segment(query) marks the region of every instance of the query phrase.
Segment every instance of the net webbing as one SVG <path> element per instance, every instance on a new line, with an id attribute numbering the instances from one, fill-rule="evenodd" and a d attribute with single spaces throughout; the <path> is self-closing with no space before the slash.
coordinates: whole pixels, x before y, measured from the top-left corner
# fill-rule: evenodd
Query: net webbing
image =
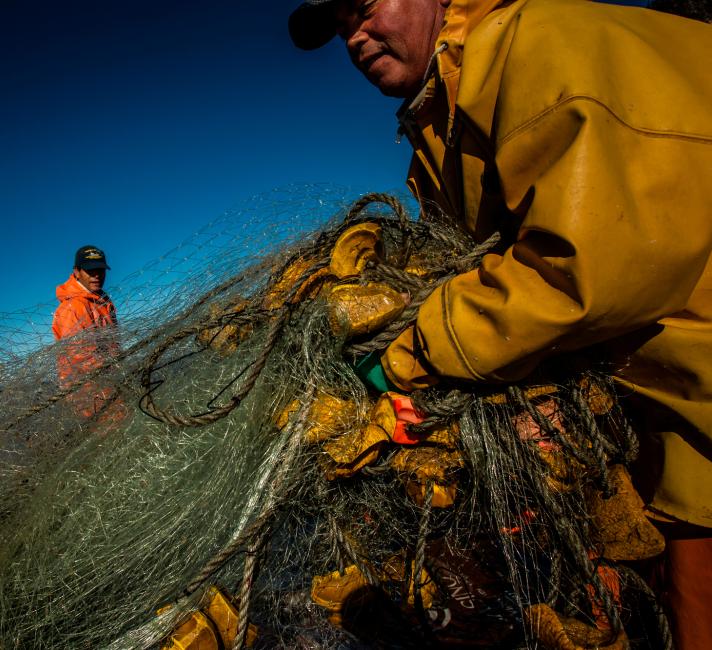
<path id="1" fill-rule="evenodd" d="M 142 273 L 131 277 L 114 296 L 121 323 L 116 330 L 90 331 L 50 346 L 28 326 L 5 328 L 2 373 L 0 552 L 0 648 L 146 648 L 160 643 L 190 612 L 203 605 L 207 587 L 217 583 L 233 598 L 241 618 L 258 626 L 256 646 L 326 648 L 459 646 L 521 647 L 537 638 L 524 612 L 538 604 L 597 628 L 609 643 L 624 625 L 631 642 L 648 643 L 651 633 L 639 619 L 640 584 L 617 571 L 624 599 L 604 579 L 615 560 L 604 556 L 590 506 L 616 493 L 610 468 L 632 462 L 637 442 L 614 398 L 614 390 L 602 364 L 563 359 L 523 384 L 494 390 L 444 384 L 412 396 L 428 417 L 412 431 L 428 440 L 404 460 L 402 446 L 386 441 L 359 470 L 338 473 L 327 441 L 309 442 L 306 433 L 325 394 L 352 406 L 333 432 L 345 437 L 365 429 L 376 397 L 354 373 L 353 358 L 385 347 L 416 317 L 418 304 L 446 279 L 478 266 L 483 254 L 499 244 L 496 235 L 481 246 L 436 213 L 413 221 L 397 200 L 382 194 L 366 197 L 349 208 L 326 187 L 261 197 L 243 212 L 227 214 Z M 384 250 L 379 261 L 367 264 L 359 281 L 384 283 L 413 299 L 401 316 L 375 333 L 348 340 L 333 325 L 323 291 L 334 244 L 347 228 L 366 221 L 381 226 Z M 331 611 L 314 602 L 312 580 L 350 567 L 364 580 L 362 586 Z M 62 360 L 91 356 L 92 366 L 78 377 L 57 375 Z M 453 457 L 447 471 L 448 485 L 420 470 Z M 440 444 L 427 437 L 439 427 L 457 432 L 455 443 Z M 456 498 L 448 508 L 437 505 L 438 489 L 451 487 Z M 523 418 L 535 426 L 538 435 L 523 435 Z M 242 625 L 234 646 L 246 644 L 247 626 Z M 467 589 L 452 588 L 457 577 Z"/>

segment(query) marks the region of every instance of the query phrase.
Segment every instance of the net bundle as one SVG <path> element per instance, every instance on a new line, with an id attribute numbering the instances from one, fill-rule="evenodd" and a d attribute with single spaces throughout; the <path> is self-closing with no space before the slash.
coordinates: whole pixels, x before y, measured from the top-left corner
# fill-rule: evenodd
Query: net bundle
<path id="1" fill-rule="evenodd" d="M 520 384 L 488 387 L 443 382 L 408 396 L 377 391 L 361 378 L 359 361 L 381 352 L 417 319 L 418 307 L 443 281 L 479 266 L 483 255 L 505 245 L 498 234 L 479 244 L 434 210 L 413 220 L 391 195 L 367 195 L 322 225 L 318 219 L 334 202 L 263 199 L 253 207 L 254 221 L 229 217 L 202 235 L 201 259 L 180 249 L 169 272 L 153 275 L 152 293 L 130 286 L 127 299 L 143 300 L 141 308 L 116 305 L 124 316 L 118 329 L 94 330 L 24 354 L 4 355 L 1 421 L 0 648 L 216 648 L 607 647 L 669 647 L 669 634 L 655 599 L 628 565 L 662 550 L 625 472 L 637 454 L 637 441 L 621 409 L 604 363 L 582 357 L 557 359 Z M 371 295 L 407 296 L 400 308 L 358 330 L 349 324 L 348 304 L 369 303 Z M 416 415 L 397 431 L 393 427 L 400 407 Z M 272 224 L 259 244 L 254 235 L 258 222 Z M 221 623 L 214 612 L 218 596 L 229 614 Z M 334 308 L 335 296 L 345 296 L 348 309 Z M 337 251 L 351 251 L 353 259 L 338 259 Z M 199 646 L 197 629 L 210 640 Z"/>

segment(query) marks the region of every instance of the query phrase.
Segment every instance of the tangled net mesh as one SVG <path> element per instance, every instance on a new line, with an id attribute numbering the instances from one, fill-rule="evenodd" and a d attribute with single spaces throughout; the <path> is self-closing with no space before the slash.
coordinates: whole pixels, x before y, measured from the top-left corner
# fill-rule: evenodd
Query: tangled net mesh
<path id="1" fill-rule="evenodd" d="M 231 646 L 319 648 L 502 647 L 570 647 L 542 639 L 527 613 L 539 604 L 599 631 L 600 647 L 670 647 L 669 633 L 655 600 L 625 563 L 607 556 L 594 510 L 616 493 L 613 467 L 631 464 L 638 443 L 615 398 L 615 390 L 603 364 L 582 357 L 558 359 L 521 384 L 484 388 L 444 383 L 411 396 L 426 418 L 410 430 L 423 441 L 416 451 L 430 458 L 451 454 L 458 459 L 447 472 L 454 503 L 438 508 L 435 497 L 438 480 L 396 469 L 402 445 L 385 441 L 364 465 L 339 473 L 326 445 L 335 437 L 352 436 L 368 424 L 376 397 L 354 372 L 354 359 L 382 350 L 415 319 L 418 307 L 434 288 L 454 275 L 477 267 L 484 254 L 503 245 L 497 235 L 480 245 L 435 211 L 411 220 L 398 200 L 386 195 L 367 195 L 349 207 L 323 187 L 264 196 L 243 212 L 224 216 L 152 269 L 150 287 L 137 274 L 114 296 L 122 322 L 118 330 L 96 330 L 31 350 L 19 329 L 6 329 L 2 369 L 0 551 L 0 648 L 148 648 L 162 645 L 178 625 L 204 605 L 211 585 L 219 585 L 233 600 L 241 621 L 256 625 L 256 638 L 242 622 Z M 365 267 L 357 283 L 380 282 L 413 298 L 401 315 L 376 333 L 349 339 L 333 322 L 324 290 L 334 245 L 349 228 L 365 222 L 379 224 L 385 251 Z M 351 406 L 329 439 L 308 441 L 316 406 L 327 395 Z M 315 576 L 340 580 L 358 574 L 358 587 L 330 608 L 314 599 Z M 61 360 L 87 353 L 99 360 L 76 381 L 61 381 Z M 444 427 L 458 435 L 446 446 L 435 444 L 429 434 Z M 536 435 L 523 435 L 523 420 L 533 424 Z M 620 586 L 610 587 L 612 571 Z"/>

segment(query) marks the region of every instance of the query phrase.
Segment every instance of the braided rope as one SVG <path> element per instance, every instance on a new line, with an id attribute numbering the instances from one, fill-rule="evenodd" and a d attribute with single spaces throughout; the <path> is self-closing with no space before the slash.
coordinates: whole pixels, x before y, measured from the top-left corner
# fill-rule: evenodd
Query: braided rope
<path id="1" fill-rule="evenodd" d="M 398 218 L 402 226 L 411 222 L 404 207 L 398 199 L 386 193 L 370 193 L 365 195 L 353 203 L 350 208 L 345 219 L 345 223 L 350 223 L 355 220 L 366 207 L 373 203 L 382 203 L 390 207 Z"/>
<path id="2" fill-rule="evenodd" d="M 409 286 L 417 291 L 407 308 L 403 312 L 400 317 L 381 330 L 367 342 L 352 344 L 344 348 L 344 353 L 355 357 L 386 349 L 404 330 L 416 321 L 420 307 L 437 288 L 454 277 L 454 273 L 463 273 L 475 267 L 484 255 L 500 241 L 500 233 L 495 233 L 486 241 L 467 254 L 450 263 L 446 263 L 438 268 L 432 269 L 432 273 L 440 273 L 440 277 L 427 284 L 401 270 L 385 264 L 376 264 L 368 275 L 376 279 L 395 279 L 403 285 Z M 452 244 L 452 239 L 446 238 Z"/>
<path id="3" fill-rule="evenodd" d="M 351 563 L 355 565 L 361 573 L 366 579 L 367 583 L 371 586 L 376 587 L 380 587 L 380 580 L 368 562 L 364 561 L 356 551 L 353 545 L 350 541 L 344 534 L 341 528 L 337 525 L 335 528 L 337 542 L 345 552 Z"/>
<path id="4" fill-rule="evenodd" d="M 243 384 L 239 391 L 224 405 L 199 415 L 192 415 L 184 416 L 178 415 L 158 406 L 153 399 L 153 388 L 149 388 L 142 398 L 140 404 L 142 410 L 148 415 L 159 421 L 176 426 L 199 427 L 214 423 L 230 414 L 242 401 L 247 394 L 251 391 L 264 368 L 285 323 L 289 315 L 289 309 L 282 309 L 270 326 L 267 337 L 260 354 L 250 366 Z M 144 385 L 150 381 L 151 370 L 147 370 L 145 377 Z"/>
<path id="5" fill-rule="evenodd" d="M 270 484 L 268 495 L 261 512 L 247 529 L 233 538 L 224 548 L 209 561 L 185 589 L 185 594 L 190 595 L 202 585 L 250 540 L 253 542 L 261 537 L 269 522 L 280 509 L 282 502 L 286 500 L 289 485 L 286 479 L 300 450 L 307 416 L 315 390 L 311 388 L 307 392 L 302 406 L 293 424 L 286 429 L 281 449 L 276 452 L 280 460 L 266 470 L 258 484 L 258 489 Z M 261 491 L 257 490 L 254 494 L 259 495 Z M 276 467 L 278 471 L 272 479 Z"/>
<path id="6" fill-rule="evenodd" d="M 416 544 L 415 563 L 413 581 L 416 606 L 422 611 L 423 606 L 421 589 L 425 586 L 426 582 L 421 582 L 422 573 L 425 565 L 426 545 L 432 511 L 432 504 L 434 493 L 434 485 L 432 480 L 428 480 L 419 525 L 418 537 Z"/>
<path id="7" fill-rule="evenodd" d="M 624 452 L 624 460 L 628 463 L 632 463 L 637 458 L 639 451 L 639 438 L 635 433 L 632 425 L 628 418 L 621 414 L 623 419 L 622 428 L 622 435 L 626 445 Z M 619 405 L 618 410 L 620 414 L 622 410 Z"/>
<path id="8" fill-rule="evenodd" d="M 492 250 L 501 240 L 501 234 L 496 232 L 486 240 L 480 244 L 475 246 L 471 251 L 454 261 L 443 265 L 442 269 L 447 272 L 454 272 L 459 274 L 467 272 L 478 266 L 483 256 Z"/>
<path id="9" fill-rule="evenodd" d="M 627 583 L 632 585 L 640 591 L 649 603 L 654 612 L 658 626 L 659 639 L 663 650 L 674 650 L 674 645 L 671 631 L 668 619 L 663 609 L 659 604 L 656 595 L 642 577 L 633 569 L 624 565 L 616 566 L 618 573 L 624 576 Z"/>
<path id="10" fill-rule="evenodd" d="M 212 409 L 200 415 L 178 415 L 158 406 L 153 399 L 153 392 L 157 386 L 151 384 L 151 376 L 157 362 L 167 349 L 176 342 L 206 327 L 205 323 L 186 328 L 174 334 L 156 350 L 149 360 L 142 382 L 146 392 L 140 400 L 140 407 L 148 415 L 159 421 L 176 426 L 198 427 L 211 424 L 227 416 L 238 406 L 255 385 L 290 315 L 291 302 L 304 284 L 308 282 L 313 274 L 328 264 L 327 260 L 320 260 L 302 273 L 284 299 L 285 306 L 277 310 L 273 310 L 274 318 L 270 325 L 261 352 L 250 365 L 240 389 L 225 405 Z"/>
<path id="11" fill-rule="evenodd" d="M 562 446 L 567 452 L 581 464 L 586 467 L 591 465 L 591 459 L 580 446 L 574 445 L 567 439 L 551 421 L 538 410 L 520 387 L 516 385 L 509 385 L 507 391 L 518 406 L 527 412 L 533 420 L 545 434 Z"/>
<path id="12" fill-rule="evenodd" d="M 427 391 L 415 391 L 412 395 L 413 402 L 417 409 L 429 415 L 421 423 L 410 425 L 409 429 L 415 433 L 424 433 L 436 426 L 440 426 L 445 422 L 458 418 L 471 406 L 475 399 L 475 395 L 454 389 L 448 392 L 445 396 L 438 399 L 430 398 Z"/>
<path id="13" fill-rule="evenodd" d="M 388 326 L 381 330 L 366 343 L 362 343 L 352 344 L 344 348 L 344 354 L 356 357 L 387 348 L 405 329 L 415 322 L 420 306 L 424 303 L 427 298 L 438 285 L 434 285 L 422 289 L 414 298 L 398 319 L 390 323 Z M 448 278 L 443 278 L 443 282 Z"/>
<path id="14" fill-rule="evenodd" d="M 345 573 L 346 565 L 341 549 L 342 549 L 341 539 L 343 535 L 334 516 L 330 513 L 328 513 L 328 520 L 331 543 L 331 552 L 335 557 L 338 571 L 341 576 Z"/>
<path id="15" fill-rule="evenodd" d="M 418 291 L 424 288 L 427 283 L 423 280 L 401 269 L 381 263 L 373 265 L 373 268 L 367 266 L 362 275 L 365 281 L 386 281 L 398 288 L 407 289 L 411 291 Z"/>
<path id="16" fill-rule="evenodd" d="M 605 499 L 608 499 L 613 493 L 607 465 L 608 459 L 602 441 L 604 439 L 595 420 L 595 418 L 587 402 L 578 386 L 574 386 L 571 392 L 572 398 L 583 418 L 583 422 L 587 430 L 586 440 L 591 446 L 598 470 L 598 486 L 601 490 Z"/>
<path id="17" fill-rule="evenodd" d="M 250 545 L 247 550 L 239 598 L 238 624 L 239 626 L 238 633 L 232 646 L 233 650 L 243 650 L 247 637 L 247 633 L 249 629 L 248 616 L 251 600 L 252 590 L 257 571 L 258 564 L 261 552 L 270 534 L 269 528 L 265 527 L 257 538 Z"/>
<path id="18" fill-rule="evenodd" d="M 303 435 L 307 417 L 315 391 L 313 386 L 308 392 L 304 403 L 288 438 L 288 442 L 281 461 L 277 464 L 279 469 L 270 486 L 260 517 L 265 522 L 264 527 L 248 549 L 240 592 L 239 633 L 233 646 L 233 650 L 243 650 L 248 629 L 248 614 L 251 601 L 251 595 L 260 556 L 266 542 L 273 532 L 267 524 L 271 520 L 270 513 L 276 512 L 278 504 L 284 500 L 289 490 L 289 484 L 288 477 L 301 448 L 303 440 Z"/>
<path id="19" fill-rule="evenodd" d="M 422 590 L 427 585 L 427 580 L 423 581 L 422 576 L 425 566 L 427 537 L 430 531 L 430 522 L 432 511 L 432 504 L 434 493 L 434 481 L 428 480 L 419 525 L 418 537 L 416 543 L 412 581 L 414 593 L 414 603 L 425 641 L 430 641 L 432 634 L 432 630 L 428 622 L 423 603 Z"/>
<path id="20" fill-rule="evenodd" d="M 594 567 L 593 562 L 589 561 L 591 567 L 594 572 L 591 576 L 591 582 L 596 592 L 596 596 L 602 604 L 607 618 L 611 626 L 611 633 L 608 641 L 608 645 L 613 642 L 623 628 L 617 606 L 613 599 L 612 595 L 608 589 L 604 584 L 601 577 Z"/>

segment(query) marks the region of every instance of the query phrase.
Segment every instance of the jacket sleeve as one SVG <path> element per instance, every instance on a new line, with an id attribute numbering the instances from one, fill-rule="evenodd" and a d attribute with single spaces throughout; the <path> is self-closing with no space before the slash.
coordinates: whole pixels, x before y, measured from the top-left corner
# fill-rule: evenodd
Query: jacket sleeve
<path id="1" fill-rule="evenodd" d="M 75 300 L 68 300 L 61 303 L 55 312 L 53 320 L 52 329 L 54 336 L 56 340 L 75 335 L 83 329 L 87 327 L 87 324 L 90 320 L 81 305 L 75 305 Z"/>
<path id="2" fill-rule="evenodd" d="M 479 269 L 453 278 L 434 292 L 422 306 L 413 332 L 393 344 L 382 359 L 387 376 L 403 389 L 418 388 L 424 364 L 440 376 L 483 381 L 515 381 L 527 375 L 544 357 L 604 341 L 644 326 L 683 309 L 706 264 L 712 245 L 712 220 L 706 218 L 703 169 L 710 167 L 710 144 L 672 133 L 643 133 L 618 120 L 602 105 L 585 97 L 563 103 L 498 141 L 496 161 L 508 210 L 522 218 L 515 243 L 502 254 L 488 254 Z M 422 364 L 409 360 L 408 339 L 422 350 Z M 464 183 L 480 182 L 477 178 L 463 178 Z"/>

